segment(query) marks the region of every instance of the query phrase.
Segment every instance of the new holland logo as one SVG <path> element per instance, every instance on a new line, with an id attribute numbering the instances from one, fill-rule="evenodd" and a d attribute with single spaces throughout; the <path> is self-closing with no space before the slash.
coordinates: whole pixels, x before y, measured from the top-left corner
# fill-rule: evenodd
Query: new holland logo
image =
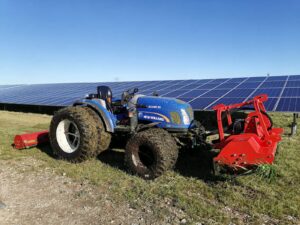
<path id="1" fill-rule="evenodd" d="M 170 123 L 170 119 L 166 116 L 162 114 L 154 112 L 140 112 L 139 115 L 139 117 L 141 117 L 145 119 L 150 120 L 165 121 L 165 122 Z"/>
<path id="2" fill-rule="evenodd" d="M 149 108 L 156 109 L 161 109 L 161 106 L 150 105 L 146 106 Z"/>
<path id="3" fill-rule="evenodd" d="M 154 116 L 144 115 L 143 118 L 145 119 L 156 120 L 160 121 L 164 121 L 164 119 L 160 117 Z"/>

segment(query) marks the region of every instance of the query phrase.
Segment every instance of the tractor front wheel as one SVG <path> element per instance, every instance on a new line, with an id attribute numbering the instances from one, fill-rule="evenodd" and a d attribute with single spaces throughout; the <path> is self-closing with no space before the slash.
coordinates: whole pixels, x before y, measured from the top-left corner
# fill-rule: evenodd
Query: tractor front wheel
<path id="1" fill-rule="evenodd" d="M 50 127 L 50 141 L 53 151 L 59 158 L 67 160 L 73 162 L 82 162 L 88 158 L 93 157 L 97 154 L 97 146 L 98 142 L 97 135 L 97 128 L 94 121 L 90 114 L 85 108 L 81 107 L 69 107 L 61 110 L 56 113 L 53 117 Z"/>
<path id="2" fill-rule="evenodd" d="M 125 155 L 125 162 L 131 172 L 145 179 L 154 179 L 160 176 L 165 172 L 173 168 L 177 160 L 178 154 L 178 147 L 173 137 L 166 131 L 162 129 L 154 128 L 144 131 L 140 132 L 134 135 L 128 142 L 126 146 Z"/>

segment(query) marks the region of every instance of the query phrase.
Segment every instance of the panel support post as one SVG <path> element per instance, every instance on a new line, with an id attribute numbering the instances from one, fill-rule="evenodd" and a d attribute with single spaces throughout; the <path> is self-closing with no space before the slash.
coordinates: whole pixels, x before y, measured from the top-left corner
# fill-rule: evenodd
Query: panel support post
<path id="1" fill-rule="evenodd" d="M 291 128 L 291 136 L 292 136 L 296 135 L 297 131 L 297 119 L 299 116 L 299 114 L 298 113 L 294 113 L 293 116 L 293 120 Z"/>

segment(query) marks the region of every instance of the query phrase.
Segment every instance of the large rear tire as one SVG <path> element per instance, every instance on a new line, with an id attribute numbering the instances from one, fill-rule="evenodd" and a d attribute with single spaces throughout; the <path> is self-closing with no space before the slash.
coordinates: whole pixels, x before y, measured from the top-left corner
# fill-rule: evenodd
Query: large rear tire
<path id="1" fill-rule="evenodd" d="M 84 161 L 89 158 L 94 157 L 97 153 L 97 147 L 98 141 L 97 136 L 97 128 L 95 123 L 89 112 L 85 108 L 81 107 L 69 107 L 61 110 L 56 113 L 53 117 L 50 127 L 50 141 L 53 151 L 59 158 L 73 162 L 80 162 Z"/>
<path id="2" fill-rule="evenodd" d="M 93 119 L 96 126 L 98 137 L 97 135 L 98 142 L 97 147 L 97 151 L 96 153 L 97 155 L 108 149 L 110 145 L 111 141 L 111 134 L 108 132 L 106 132 L 104 125 L 101 119 L 95 111 L 90 108 L 87 107 L 86 109 L 90 115 Z"/>
<path id="3" fill-rule="evenodd" d="M 166 131 L 162 129 L 154 128 L 144 131 L 140 132 L 133 136 L 129 141 L 126 146 L 125 155 L 125 162 L 131 172 L 145 179 L 154 179 L 160 176 L 168 170 L 173 169 L 177 160 L 178 156 L 178 147 L 173 137 Z"/>

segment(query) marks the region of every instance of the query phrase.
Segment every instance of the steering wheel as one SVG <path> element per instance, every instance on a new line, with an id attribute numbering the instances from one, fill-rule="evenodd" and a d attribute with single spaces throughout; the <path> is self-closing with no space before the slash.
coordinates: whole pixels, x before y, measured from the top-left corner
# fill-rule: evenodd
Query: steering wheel
<path id="1" fill-rule="evenodd" d="M 132 88 L 130 89 L 126 90 L 128 91 L 123 92 L 121 100 L 121 104 L 123 105 L 128 103 L 133 96 L 134 98 L 134 95 L 140 90 L 137 88 Z"/>

